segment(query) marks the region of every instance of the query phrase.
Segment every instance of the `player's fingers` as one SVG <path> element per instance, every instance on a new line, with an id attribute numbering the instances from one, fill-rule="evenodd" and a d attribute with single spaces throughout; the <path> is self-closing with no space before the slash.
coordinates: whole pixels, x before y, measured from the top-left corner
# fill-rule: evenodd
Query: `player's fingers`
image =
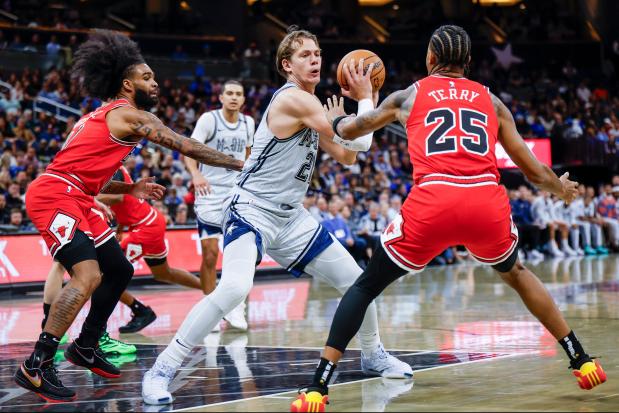
<path id="1" fill-rule="evenodd" d="M 346 83 L 346 84 L 350 85 L 352 82 L 353 78 L 352 73 L 350 69 L 350 65 L 346 63 L 345 62 L 343 69 L 343 73 Z"/>
<path id="2" fill-rule="evenodd" d="M 364 77 L 364 67 L 365 59 L 363 58 L 362 57 L 359 61 L 357 69 L 357 73 L 359 77 Z"/>
<path id="3" fill-rule="evenodd" d="M 344 90 L 346 89 L 341 88 L 341 94 L 346 97 L 351 97 L 350 91 L 348 90 Z"/>
<path id="4" fill-rule="evenodd" d="M 339 101 L 339 105 L 342 109 L 344 106 L 344 98 L 341 96 L 340 96 Z"/>

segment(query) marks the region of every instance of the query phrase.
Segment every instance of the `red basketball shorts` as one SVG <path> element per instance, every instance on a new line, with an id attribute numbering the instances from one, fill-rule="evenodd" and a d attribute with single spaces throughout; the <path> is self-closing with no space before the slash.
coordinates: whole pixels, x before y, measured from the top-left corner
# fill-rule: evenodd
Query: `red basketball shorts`
<path id="1" fill-rule="evenodd" d="M 69 182 L 60 177 L 45 174 L 40 176 L 29 185 L 26 195 L 26 208 L 28 216 L 42 236 L 52 256 L 56 254 L 62 247 L 70 243 L 77 229 L 83 232 L 92 239 L 96 247 L 103 244 L 115 235 L 106 220 L 104 214 L 95 208 L 94 199 L 91 195 L 87 195 Z"/>
<path id="2" fill-rule="evenodd" d="M 461 178 L 455 182 L 444 182 L 423 178 L 419 184 L 413 187 L 398 216 L 388 225 L 381 237 L 382 244 L 387 253 L 396 264 L 407 271 L 419 272 L 435 257 L 451 246 L 463 245 L 480 262 L 492 265 L 497 264 L 507 259 L 518 245 L 518 232 L 511 218 L 511 210 L 505 189 L 494 181 L 483 180 L 475 182 L 460 182 Z"/>
<path id="3" fill-rule="evenodd" d="M 148 217 L 144 223 L 130 228 L 128 232 L 122 237 L 121 246 L 130 262 L 135 262 L 141 257 L 153 259 L 157 259 L 166 258 L 168 251 L 165 241 L 166 224 L 164 216 L 152 208 L 150 213 L 152 217 Z"/>

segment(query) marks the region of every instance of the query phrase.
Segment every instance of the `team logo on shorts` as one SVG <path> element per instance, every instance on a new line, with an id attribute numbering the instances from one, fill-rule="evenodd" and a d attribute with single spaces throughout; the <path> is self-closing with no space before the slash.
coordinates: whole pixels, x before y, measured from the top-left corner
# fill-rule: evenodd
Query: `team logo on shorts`
<path id="1" fill-rule="evenodd" d="M 126 256 L 128 260 L 132 263 L 139 259 L 143 254 L 143 252 L 142 245 L 138 244 L 129 243 L 127 246 L 126 251 Z"/>
<path id="2" fill-rule="evenodd" d="M 387 227 L 384 231 L 381 236 L 381 240 L 384 244 L 394 240 L 401 238 L 403 236 L 402 229 L 403 219 L 401 215 L 397 215 L 391 223 Z"/>
<path id="3" fill-rule="evenodd" d="M 54 217 L 51 223 L 48 228 L 48 232 L 56 239 L 61 246 L 62 246 L 70 242 L 73 237 L 75 231 L 77 227 L 78 220 L 77 219 L 59 211 Z"/>

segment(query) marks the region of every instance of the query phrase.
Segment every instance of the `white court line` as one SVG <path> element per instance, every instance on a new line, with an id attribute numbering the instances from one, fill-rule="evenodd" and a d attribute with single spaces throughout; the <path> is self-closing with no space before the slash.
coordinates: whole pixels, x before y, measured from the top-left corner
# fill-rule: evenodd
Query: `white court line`
<path id="1" fill-rule="evenodd" d="M 180 412 L 203 408 L 226 405 L 229 404 L 264 398 L 289 398 L 282 395 L 296 392 L 292 390 L 290 391 L 281 392 L 268 395 L 263 395 L 242 399 L 216 403 L 197 406 L 175 410 L 169 410 L 172 412 Z M 511 358 L 538 353 L 537 351 L 533 353 L 509 354 L 489 358 L 449 364 L 448 365 L 438 366 L 420 370 L 413 372 L 416 374 L 426 371 L 463 365 L 467 364 L 478 363 L 503 359 Z M 381 379 L 381 377 L 373 377 L 369 378 L 342 383 L 337 383 L 330 386 L 330 388 L 351 384 L 355 384 Z"/>

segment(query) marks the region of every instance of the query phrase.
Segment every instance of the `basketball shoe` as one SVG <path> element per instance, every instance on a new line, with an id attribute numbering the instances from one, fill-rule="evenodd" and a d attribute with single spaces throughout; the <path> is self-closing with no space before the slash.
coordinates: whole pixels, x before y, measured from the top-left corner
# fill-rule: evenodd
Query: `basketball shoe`
<path id="1" fill-rule="evenodd" d="M 317 391 L 307 391 L 309 392 L 302 391 L 299 395 L 295 401 L 291 405 L 290 412 L 325 412 L 326 406 L 328 403 L 328 395 L 324 395 Z"/>
<path id="2" fill-rule="evenodd" d="M 111 338 L 106 331 L 99 340 L 99 347 L 103 353 L 107 354 L 111 354 L 124 355 L 136 353 L 137 349 L 135 345 L 125 343 L 119 340 Z"/>
<path id="3" fill-rule="evenodd" d="M 361 351 L 361 368 L 363 373 L 368 376 L 380 376 L 384 378 L 401 379 L 409 379 L 413 377 L 413 371 L 410 365 L 389 354 L 384 348 L 382 344 L 379 344 L 375 350 L 370 355 L 366 355 Z"/>
<path id="4" fill-rule="evenodd" d="M 138 313 L 132 313 L 132 318 L 126 325 L 119 328 L 119 333 L 132 333 L 137 332 L 143 329 L 155 321 L 157 317 L 154 311 L 150 307 L 146 306 L 144 310 Z"/>
<path id="5" fill-rule="evenodd" d="M 163 405 L 172 403 L 174 399 L 170 392 L 168 390 L 169 385 L 173 378 L 176 370 L 171 366 L 164 362 L 158 360 L 144 375 L 142 383 L 142 395 L 144 403 L 151 405 Z"/>
<path id="6" fill-rule="evenodd" d="M 592 360 L 585 363 L 581 365 L 579 369 L 574 369 L 573 372 L 574 376 L 577 378 L 578 384 L 580 388 L 586 390 L 590 390 L 606 381 L 607 377 L 598 360 Z"/>
<path id="7" fill-rule="evenodd" d="M 20 386 L 35 393 L 48 402 L 62 402 L 75 400 L 76 394 L 74 391 L 64 386 L 58 377 L 58 372 L 54 367 L 52 359 L 48 360 L 42 360 L 42 355 L 35 351 L 29 359 L 23 362 L 17 371 L 14 375 L 15 382 Z"/>
<path id="8" fill-rule="evenodd" d="M 116 378 L 120 377 L 120 370 L 107 360 L 105 355 L 98 346 L 94 348 L 81 347 L 74 341 L 65 351 L 65 356 L 68 361 L 75 365 L 87 368 L 97 375 L 107 378 Z"/>
<path id="9" fill-rule="evenodd" d="M 228 322 L 232 328 L 237 329 L 245 332 L 248 328 L 248 324 L 245 318 L 245 310 L 246 306 L 245 302 L 241 302 L 238 306 L 234 308 L 231 312 L 224 316 L 224 320 Z"/>

